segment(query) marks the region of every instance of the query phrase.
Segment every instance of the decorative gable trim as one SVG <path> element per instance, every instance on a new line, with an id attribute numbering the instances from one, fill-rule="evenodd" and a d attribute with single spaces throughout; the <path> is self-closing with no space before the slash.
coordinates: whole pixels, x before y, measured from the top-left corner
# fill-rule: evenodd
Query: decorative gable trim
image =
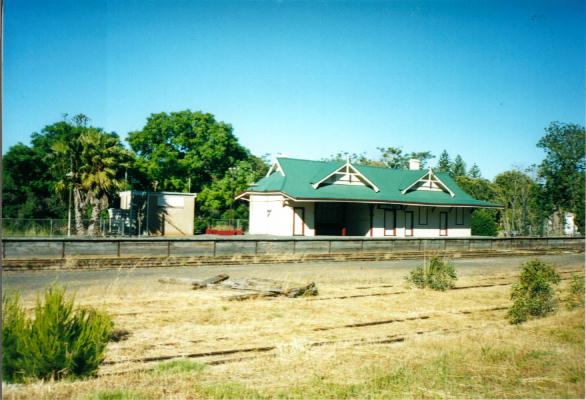
<path id="1" fill-rule="evenodd" d="M 366 186 L 371 188 L 376 192 L 380 192 L 380 189 L 364 175 L 350 163 L 349 158 L 345 164 L 340 167 L 329 174 L 317 182 L 312 184 L 312 188 L 316 189 L 318 188 L 329 179 L 335 176 L 340 176 L 340 179 L 338 179 L 336 184 L 342 184 L 353 185 L 358 184 Z"/>
<path id="2" fill-rule="evenodd" d="M 420 178 L 415 181 L 410 185 L 406 188 L 401 191 L 403 195 L 407 193 L 417 185 L 421 183 L 423 184 L 419 187 L 424 187 L 427 189 L 421 189 L 417 188 L 414 190 L 434 190 L 433 188 L 436 186 L 440 188 L 440 190 L 444 191 L 450 194 L 451 197 L 455 197 L 455 193 L 444 183 L 435 175 L 430 167 L 428 171 Z"/>
<path id="3" fill-rule="evenodd" d="M 278 157 L 273 163 L 269 169 L 266 175 L 266 177 L 270 176 L 273 172 L 277 171 L 281 173 L 282 176 L 285 176 L 284 170 L 283 169 L 279 162 Z"/>

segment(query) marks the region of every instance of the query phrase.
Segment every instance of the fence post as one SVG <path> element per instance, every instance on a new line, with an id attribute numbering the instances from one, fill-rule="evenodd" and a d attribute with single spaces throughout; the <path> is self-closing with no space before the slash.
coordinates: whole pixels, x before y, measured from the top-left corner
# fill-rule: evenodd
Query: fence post
<path id="1" fill-rule="evenodd" d="M 170 257 L 171 253 L 171 242 L 169 241 L 167 241 L 167 257 Z"/>
<path id="2" fill-rule="evenodd" d="M 50 237 L 54 236 L 53 235 L 53 219 L 50 219 Z"/>
<path id="3" fill-rule="evenodd" d="M 66 258 L 65 257 L 65 240 L 63 240 L 62 243 L 62 259 Z"/>

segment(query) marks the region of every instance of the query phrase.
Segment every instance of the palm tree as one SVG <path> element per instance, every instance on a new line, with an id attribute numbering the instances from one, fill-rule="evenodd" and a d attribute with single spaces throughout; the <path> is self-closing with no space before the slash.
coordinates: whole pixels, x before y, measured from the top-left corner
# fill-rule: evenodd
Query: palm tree
<path id="1" fill-rule="evenodd" d="M 59 178 L 53 187 L 57 193 L 64 193 L 70 190 L 73 192 L 73 204 L 75 219 L 76 234 L 81 235 L 85 234 L 85 228 L 83 222 L 83 215 L 87 205 L 87 201 L 86 196 L 82 189 L 78 171 L 80 163 L 81 146 L 79 140 L 79 136 L 82 130 L 78 129 L 74 132 L 51 145 L 51 151 L 49 157 L 51 169 L 55 176 Z M 70 127 L 74 129 L 80 127 Z"/>
<path id="2" fill-rule="evenodd" d="M 88 235 L 94 235 L 98 233 L 96 225 L 99 221 L 101 213 L 108 207 L 111 193 L 124 187 L 124 181 L 121 173 L 129 165 L 130 155 L 128 151 L 123 148 L 117 135 L 106 133 L 96 128 L 86 128 L 79 138 L 82 150 L 80 158 L 79 179 L 81 187 L 86 194 L 88 203 L 92 208 L 90 220 L 88 227 Z"/>

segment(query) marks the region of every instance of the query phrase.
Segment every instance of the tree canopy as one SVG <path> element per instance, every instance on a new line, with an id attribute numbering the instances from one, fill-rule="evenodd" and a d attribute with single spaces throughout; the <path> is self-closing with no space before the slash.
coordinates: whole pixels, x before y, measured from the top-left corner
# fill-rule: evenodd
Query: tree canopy
<path id="1" fill-rule="evenodd" d="M 132 149 L 137 154 L 136 164 L 139 171 L 143 172 L 152 184 L 151 190 L 186 191 L 198 192 L 214 180 L 221 179 L 229 168 L 250 157 L 249 151 L 240 144 L 233 133 L 232 126 L 223 122 L 218 122 L 212 114 L 185 110 L 178 112 L 151 114 L 142 130 L 129 133 L 128 141 Z"/>
<path id="2" fill-rule="evenodd" d="M 19 143 L 9 149 L 3 158 L 3 216 L 10 218 L 66 218 L 68 194 L 72 192 L 78 231 L 84 231 L 81 218 L 90 218 L 95 223 L 107 207 L 117 206 L 113 201 L 115 193 L 122 189 L 197 192 L 197 216 L 206 219 L 245 219 L 248 215 L 247 203 L 234 201 L 235 195 L 266 174 L 267 163 L 239 143 L 231 125 L 217 120 L 212 114 L 186 110 L 177 112 L 151 114 L 141 130 L 128 133 L 128 142 L 132 151 L 125 148 L 117 135 L 90 125 L 90 119 L 82 114 L 53 123 L 32 134 L 30 146 Z M 474 163 L 469 170 L 460 154 L 452 159 L 446 150 L 441 151 L 435 170 L 450 173 L 461 187 L 475 198 L 505 205 L 503 210 L 474 211 L 473 216 L 475 229 L 492 235 L 497 222 L 501 231 L 511 234 L 540 234 L 556 215 L 559 221 L 565 212 L 573 212 L 580 232 L 584 233 L 585 129 L 581 125 L 553 122 L 545 130 L 545 134 L 536 145 L 545 151 L 545 158 L 539 165 L 526 170 L 514 169 L 500 173 L 491 181 L 483 178 L 479 167 Z M 410 158 L 418 158 L 424 170 L 435 157 L 430 151 L 404 151 L 399 147 L 377 147 L 379 154 L 372 158 L 363 153 L 340 152 L 327 159 L 344 161 L 348 156 L 355 163 L 406 170 Z"/>
<path id="3" fill-rule="evenodd" d="M 586 131 L 584 127 L 576 124 L 565 124 L 553 121 L 545 130 L 545 134 L 536 145 L 545 151 L 546 157 L 539 166 L 538 174 L 542 181 L 544 193 L 543 197 L 553 211 L 572 211 L 576 217 L 576 221 L 580 227 L 581 232 L 584 232 L 584 192 L 585 170 L 585 151 Z"/>

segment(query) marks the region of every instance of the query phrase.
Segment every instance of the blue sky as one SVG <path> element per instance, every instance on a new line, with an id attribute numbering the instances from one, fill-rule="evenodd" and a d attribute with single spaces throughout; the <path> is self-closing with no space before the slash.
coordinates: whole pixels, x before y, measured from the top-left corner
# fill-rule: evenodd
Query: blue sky
<path id="1" fill-rule="evenodd" d="M 475 1 L 265 2 L 127 1 L 45 1 L 5 0 L 3 152 L 17 142 L 29 143 L 30 134 L 61 118 L 63 113 L 89 115 L 93 124 L 125 136 L 128 132 L 142 128 L 149 113 L 190 109 L 213 113 L 218 119 L 232 124 L 238 139 L 256 155 L 282 153 L 294 157 L 318 159 L 343 150 L 377 155 L 377 146 L 396 146 L 408 151 L 430 150 L 437 155 L 445 148 L 453 157 L 459 152 L 470 166 L 475 161 L 488 178 L 515 165 L 524 166 L 539 162 L 544 155 L 535 145 L 551 120 L 585 124 L 585 10 L 583 2 L 560 1 L 544 2 Z"/>

